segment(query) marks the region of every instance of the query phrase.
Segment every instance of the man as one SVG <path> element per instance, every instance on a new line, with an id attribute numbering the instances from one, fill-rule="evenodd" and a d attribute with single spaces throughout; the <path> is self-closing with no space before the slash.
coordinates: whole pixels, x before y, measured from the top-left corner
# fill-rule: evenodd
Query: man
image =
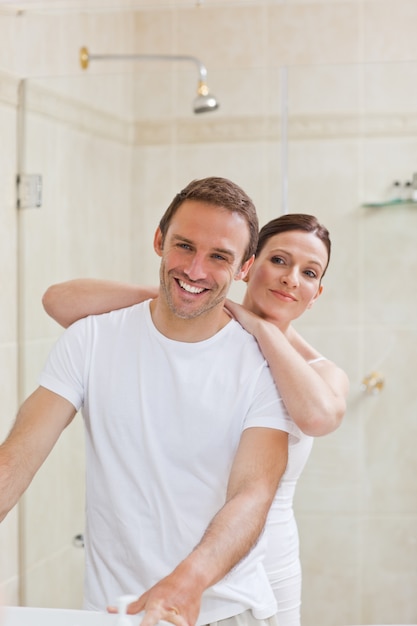
<path id="1" fill-rule="evenodd" d="M 60 435 L 81 407 L 85 421 L 87 444 L 86 549 L 85 607 L 100 610 L 124 593 L 139 596 L 130 606 L 129 613 L 145 611 L 142 626 L 152 626 L 162 619 L 180 626 L 226 621 L 236 624 L 260 624 L 273 617 L 277 607 L 262 564 L 263 542 L 259 541 L 270 505 L 287 461 L 288 433 L 296 430 L 284 411 L 269 370 L 252 337 L 224 312 L 223 303 L 232 281 L 243 278 L 252 264 L 259 226 L 252 201 L 238 186 L 223 178 L 210 178 L 192 182 L 174 198 L 161 220 L 154 239 L 154 249 L 161 258 L 159 295 L 155 299 L 129 308 L 83 319 L 67 329 L 52 351 L 40 379 L 40 386 L 22 405 L 10 435 L 0 449 L 0 520 L 16 503 Z"/>

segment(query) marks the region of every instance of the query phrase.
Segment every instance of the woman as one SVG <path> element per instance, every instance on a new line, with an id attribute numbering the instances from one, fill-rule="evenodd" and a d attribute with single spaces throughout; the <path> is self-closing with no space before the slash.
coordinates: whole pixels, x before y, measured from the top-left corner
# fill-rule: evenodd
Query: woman
<path id="1" fill-rule="evenodd" d="M 266 528 L 268 544 L 265 566 L 277 599 L 279 626 L 300 626 L 301 570 L 299 556 L 298 533 L 293 511 L 293 498 L 297 481 L 306 463 L 312 447 L 314 437 L 330 433 L 338 427 L 345 413 L 348 381 L 345 373 L 306 342 L 291 326 L 291 322 L 312 306 L 323 290 L 321 282 L 329 263 L 331 244 L 328 231 L 314 216 L 302 214 L 287 214 L 271 221 L 261 229 L 254 263 L 246 277 L 247 287 L 242 306 L 227 300 L 226 307 L 245 329 L 255 337 L 268 363 L 287 410 L 300 430 L 300 439 L 289 444 L 288 464 L 270 511 Z M 50 287 L 44 295 L 43 303 L 48 314 L 65 327 L 81 317 L 125 307 L 157 295 L 158 290 L 111 282 L 85 279 L 67 282 Z"/>

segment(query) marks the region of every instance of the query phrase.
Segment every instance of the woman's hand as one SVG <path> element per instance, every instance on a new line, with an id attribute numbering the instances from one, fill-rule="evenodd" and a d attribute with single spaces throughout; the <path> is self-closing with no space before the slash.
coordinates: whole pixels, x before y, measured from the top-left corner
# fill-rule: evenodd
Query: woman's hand
<path id="1" fill-rule="evenodd" d="M 248 310 L 241 305 L 227 299 L 224 306 L 229 315 L 237 321 L 246 331 L 255 336 L 257 329 L 262 321 L 260 317 Z"/>

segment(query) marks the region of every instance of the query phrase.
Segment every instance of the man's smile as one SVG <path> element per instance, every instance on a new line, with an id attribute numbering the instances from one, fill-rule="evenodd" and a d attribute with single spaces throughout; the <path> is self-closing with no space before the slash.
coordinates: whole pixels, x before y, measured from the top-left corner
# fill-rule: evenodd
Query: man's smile
<path id="1" fill-rule="evenodd" d="M 177 281 L 181 288 L 189 293 L 195 294 L 199 294 L 206 290 L 207 289 L 191 285 L 187 283 L 182 280 L 178 279 Z"/>

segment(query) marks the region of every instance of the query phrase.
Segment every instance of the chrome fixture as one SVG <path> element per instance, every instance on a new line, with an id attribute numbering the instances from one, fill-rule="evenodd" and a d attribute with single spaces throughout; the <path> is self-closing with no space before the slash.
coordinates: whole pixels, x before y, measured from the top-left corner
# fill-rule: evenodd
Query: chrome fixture
<path id="1" fill-rule="evenodd" d="M 207 70 L 203 63 L 197 58 L 193 56 L 183 55 L 149 54 L 91 54 L 85 46 L 80 49 L 80 64 L 83 69 L 87 69 L 91 60 L 121 60 L 144 61 L 150 60 L 161 61 L 178 61 L 191 62 L 197 65 L 199 73 L 199 77 L 197 89 L 197 95 L 193 103 L 193 109 L 194 113 L 202 113 L 212 111 L 218 108 L 219 104 L 216 99 L 209 91 L 206 80 L 207 76 Z"/>
<path id="2" fill-rule="evenodd" d="M 77 548 L 84 548 L 85 543 L 84 542 L 84 537 L 83 533 L 78 533 L 80 534 L 75 535 L 72 540 L 72 545 Z"/>
<path id="3" fill-rule="evenodd" d="M 379 372 L 373 371 L 362 380 L 362 390 L 369 394 L 376 395 L 381 392 L 385 384 L 385 380 L 383 375 Z"/>

